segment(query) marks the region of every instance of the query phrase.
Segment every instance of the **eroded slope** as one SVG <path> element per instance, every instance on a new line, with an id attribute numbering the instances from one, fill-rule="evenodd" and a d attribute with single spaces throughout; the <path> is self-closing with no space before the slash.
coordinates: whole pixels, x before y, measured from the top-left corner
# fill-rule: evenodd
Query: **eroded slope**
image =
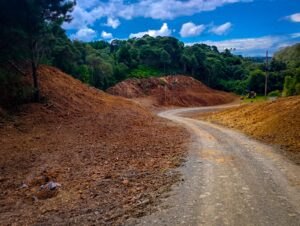
<path id="1" fill-rule="evenodd" d="M 125 99 L 108 95 L 103 92 L 87 86 L 56 69 L 51 67 L 42 67 L 40 71 L 40 81 L 42 92 L 46 98 L 45 104 L 31 104 L 23 107 L 22 111 L 12 116 L 3 112 L 0 126 L 0 179 L 1 183 L 0 204 L 0 221 L 2 225 L 11 224 L 75 224 L 117 224 L 129 217 L 143 215 L 147 209 L 152 209 L 151 205 L 164 190 L 168 189 L 170 184 L 176 180 L 177 176 L 168 170 L 180 164 L 184 148 L 184 140 L 188 137 L 183 130 L 157 118 L 146 110 Z M 41 187 L 51 181 L 62 185 L 56 189 L 47 191 Z"/>
<path id="2" fill-rule="evenodd" d="M 155 106 L 153 107 L 164 106 L 177 106 L 181 107 L 198 106 L 207 106 L 228 103 L 233 101 L 236 97 L 235 95 L 228 93 L 211 89 L 200 82 L 191 77 L 176 75 L 178 76 L 169 76 L 158 78 L 133 79 L 129 79 L 119 83 L 113 87 L 110 88 L 106 91 L 114 95 L 121 96 L 128 98 L 139 100 L 139 102 L 148 107 Z"/>
<path id="3" fill-rule="evenodd" d="M 269 143 L 278 145 L 288 152 L 284 153 L 297 162 L 300 163 L 300 96 L 294 96 L 296 97 L 282 98 L 274 101 L 252 104 L 246 105 L 216 113 L 204 115 L 194 116 L 197 118 L 205 118 L 242 131 L 249 135 L 253 136 L 258 139 L 266 141 Z"/>

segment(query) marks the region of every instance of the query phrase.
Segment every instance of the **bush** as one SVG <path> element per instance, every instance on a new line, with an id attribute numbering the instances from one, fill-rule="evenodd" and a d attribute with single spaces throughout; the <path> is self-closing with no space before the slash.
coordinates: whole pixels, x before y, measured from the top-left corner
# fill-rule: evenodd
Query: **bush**
<path id="1" fill-rule="evenodd" d="M 250 74 L 248 86 L 250 91 L 254 91 L 259 94 L 263 94 L 264 93 L 265 85 L 265 73 L 262 71 L 258 69 L 253 71 Z"/>
<path id="2" fill-rule="evenodd" d="M 296 95 L 300 95 L 300 83 L 297 83 L 295 86 L 295 93 Z"/>
<path id="3" fill-rule="evenodd" d="M 0 68 L 0 104 L 5 107 L 14 107 L 17 105 L 29 102 L 32 98 L 34 89 L 29 85 L 26 85 L 22 78 L 22 76 L 18 74 L 14 73 L 2 68 Z"/>
<path id="4" fill-rule="evenodd" d="M 161 75 L 161 72 L 155 69 L 149 67 L 143 66 L 138 66 L 137 68 L 132 70 L 129 75 L 128 78 L 143 78 L 152 77 L 156 77 Z"/>
<path id="5" fill-rule="evenodd" d="M 281 96 L 281 92 L 278 90 L 276 90 L 271 92 L 267 95 L 270 97 L 280 97 Z"/>
<path id="6" fill-rule="evenodd" d="M 285 79 L 283 92 L 283 96 L 287 97 L 288 96 L 294 95 L 295 93 L 296 78 L 294 78 L 290 76 L 286 76 Z"/>

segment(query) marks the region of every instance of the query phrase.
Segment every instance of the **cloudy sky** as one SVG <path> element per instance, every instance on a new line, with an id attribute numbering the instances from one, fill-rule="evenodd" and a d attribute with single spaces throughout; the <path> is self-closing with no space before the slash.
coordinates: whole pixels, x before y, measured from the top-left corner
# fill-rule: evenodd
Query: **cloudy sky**
<path id="1" fill-rule="evenodd" d="M 77 4 L 73 12 L 73 22 L 63 25 L 71 39 L 76 39 L 84 41 L 103 40 L 109 41 L 113 39 L 126 39 L 136 37 L 141 37 L 146 34 L 153 36 L 173 36 L 179 39 L 188 45 L 195 43 L 205 43 L 211 45 L 215 45 L 221 50 L 228 48 L 233 49 L 235 54 L 241 54 L 247 56 L 255 56 L 264 55 L 267 49 L 272 53 L 278 49 L 300 41 L 300 0 L 103 0 L 77 0 Z"/>

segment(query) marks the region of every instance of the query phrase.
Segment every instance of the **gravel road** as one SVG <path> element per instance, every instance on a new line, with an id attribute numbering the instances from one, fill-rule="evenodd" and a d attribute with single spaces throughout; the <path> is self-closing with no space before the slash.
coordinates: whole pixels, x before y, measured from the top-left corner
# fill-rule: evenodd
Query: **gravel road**
<path id="1" fill-rule="evenodd" d="M 291 162 L 281 155 L 275 148 L 252 139 L 236 131 L 217 125 L 184 117 L 185 113 L 213 111 L 223 107 L 203 107 L 201 108 L 185 108 L 165 111 L 158 114 L 162 117 L 166 118 L 181 125 L 190 131 L 193 139 L 185 165 L 179 169 L 183 175 L 183 181 L 179 184 L 175 185 L 167 198 L 161 203 L 157 212 L 139 219 L 140 225 L 224 225 L 252 225 L 293 226 L 300 225 L 300 166 Z"/>

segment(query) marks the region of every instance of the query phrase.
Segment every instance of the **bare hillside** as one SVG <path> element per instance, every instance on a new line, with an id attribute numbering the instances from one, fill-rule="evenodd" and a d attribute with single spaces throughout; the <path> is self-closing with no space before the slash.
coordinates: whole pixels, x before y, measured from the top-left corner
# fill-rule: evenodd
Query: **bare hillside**
<path id="1" fill-rule="evenodd" d="M 279 99 L 275 101 L 244 105 L 239 107 L 212 114 L 196 116 L 196 117 L 201 118 L 205 117 L 206 119 L 211 120 L 242 131 L 254 137 L 268 142 L 269 143 L 278 145 L 288 152 L 284 153 L 300 164 L 300 96 Z"/>
<path id="2" fill-rule="evenodd" d="M 0 189 L 0 219 L 1 225 L 17 224 L 21 225 L 36 224 L 117 224 L 132 216 L 139 216 L 151 209 L 157 198 L 179 177 L 169 171 L 180 164 L 183 153 L 184 140 L 188 137 L 183 129 L 164 123 L 145 109 L 123 98 L 111 96 L 94 88 L 89 87 L 54 68 L 43 66 L 40 71 L 40 81 L 42 92 L 46 99 L 44 104 L 31 104 L 24 106 L 20 112 L 13 115 L 1 110 L 0 131 Z"/>
<path id="3" fill-rule="evenodd" d="M 170 76 L 158 78 L 133 79 L 129 79 L 119 83 L 113 87 L 109 88 L 107 92 L 114 95 L 121 96 L 132 99 L 141 100 L 142 103 L 155 106 L 178 106 L 182 107 L 195 106 L 207 106 L 227 103 L 233 101 L 236 97 L 235 95 L 228 93 L 211 89 L 200 82 L 191 77 L 183 76 L 177 75 L 179 76 Z"/>

